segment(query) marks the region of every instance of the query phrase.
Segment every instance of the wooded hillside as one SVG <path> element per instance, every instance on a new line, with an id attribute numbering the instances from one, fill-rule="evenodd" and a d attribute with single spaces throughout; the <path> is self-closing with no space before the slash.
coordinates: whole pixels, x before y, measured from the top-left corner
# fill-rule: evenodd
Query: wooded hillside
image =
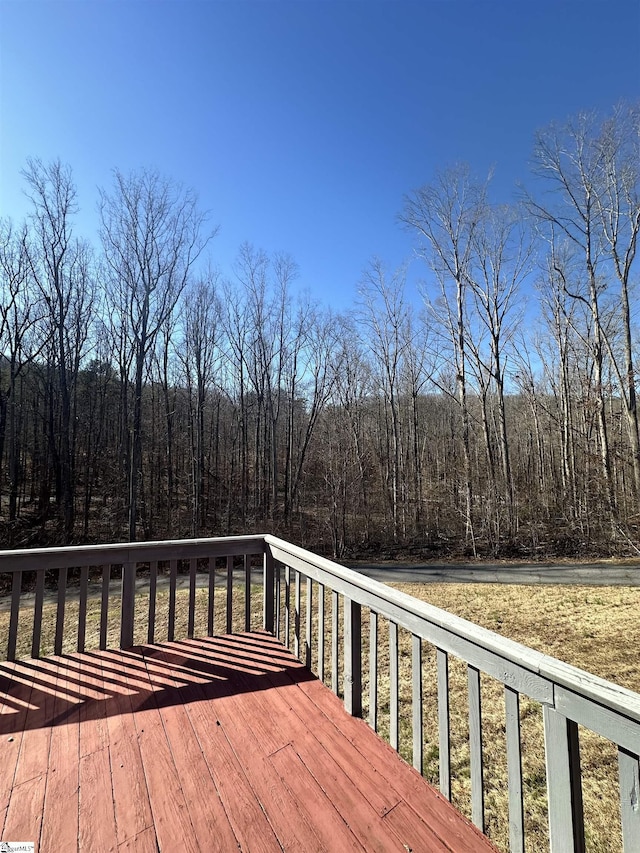
<path id="1" fill-rule="evenodd" d="M 638 552 L 640 545 L 640 438 L 637 413 L 638 303 L 637 235 L 640 228 L 640 106 L 621 106 L 605 118 L 585 115 L 536 136 L 530 190 L 520 192 L 518 204 L 496 204 L 489 181 L 478 181 L 463 165 L 445 170 L 405 198 L 400 219 L 413 235 L 423 268 L 423 302 L 408 299 L 404 269 L 389 271 L 375 258 L 366 266 L 354 310 L 341 316 L 299 290 L 299 269 L 291 257 L 241 245 L 233 270 L 215 269 L 215 239 L 193 193 L 152 171 L 114 175 L 113 185 L 100 193 L 100 242 L 92 245 L 75 233 L 77 214 L 73 176 L 68 166 L 29 161 L 23 174 L 33 213 L 22 225 L 6 217 L 0 224 L 0 535 L 3 547 L 68 542 L 91 542 L 273 531 L 336 556 L 396 552 L 518 555 Z"/>

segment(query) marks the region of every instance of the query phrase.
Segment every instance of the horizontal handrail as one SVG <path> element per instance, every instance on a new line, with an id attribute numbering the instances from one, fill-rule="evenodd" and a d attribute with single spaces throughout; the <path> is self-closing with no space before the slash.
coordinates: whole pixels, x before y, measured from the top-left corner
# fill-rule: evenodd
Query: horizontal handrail
<path id="1" fill-rule="evenodd" d="M 120 564 L 168 559 L 187 559 L 193 557 L 239 555 L 246 553 L 264 553 L 264 535 L 252 535 L 209 538 L 171 540 L 42 548 L 11 550 L 0 550 L 0 572 L 25 571 L 43 569 L 47 570 L 85 565 Z"/>

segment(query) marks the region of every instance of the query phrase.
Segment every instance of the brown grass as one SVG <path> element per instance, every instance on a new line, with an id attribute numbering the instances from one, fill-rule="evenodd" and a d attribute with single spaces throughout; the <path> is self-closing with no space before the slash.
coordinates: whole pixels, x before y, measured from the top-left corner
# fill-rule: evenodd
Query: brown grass
<path id="1" fill-rule="evenodd" d="M 397 588 L 535 649 L 554 656 L 640 693 L 640 669 L 637 662 L 638 631 L 637 617 L 640 607 L 640 589 L 634 588 L 452 584 L 402 584 Z M 581 729 L 581 748 L 588 852 L 611 853 L 621 849 L 618 806 L 617 758 L 615 748 L 602 738 Z M 485 798 L 487 833 L 501 849 L 508 850 L 506 760 L 503 687 L 493 679 L 482 676 Z M 541 707 L 522 696 L 521 709 L 526 841 L 526 853 L 537 853 L 548 848 L 544 751 Z M 452 801 L 464 813 L 470 815 L 470 795 L 466 666 L 460 661 L 450 658 L 450 694 L 452 750 Z M 438 755 L 435 653 L 428 643 L 423 644 L 423 677 L 424 775 L 435 785 L 438 781 Z M 411 716 L 411 635 L 400 629 L 400 753 L 410 762 L 412 751 Z M 379 620 L 378 729 L 383 738 L 389 733 L 389 685 L 388 624 Z M 48 604 L 44 607 L 41 655 L 52 654 L 55 631 L 56 605 Z M 20 612 L 18 657 L 29 657 L 33 619 L 30 607 Z M 99 636 L 100 600 L 91 599 L 88 606 L 86 648 L 97 648 Z M 75 650 L 78 602 L 70 599 L 66 605 L 64 652 Z M 143 593 L 136 598 L 135 643 L 147 642 L 148 595 Z M 363 610 L 363 715 L 368 718 L 369 667 L 368 662 L 368 611 Z M 325 589 L 325 683 L 331 683 L 331 595 Z M 157 594 L 156 642 L 167 638 L 168 593 L 163 590 Z M 187 636 L 188 592 L 177 592 L 175 638 Z M 195 636 L 207 634 L 207 590 L 197 590 Z M 118 597 L 110 599 L 108 645 L 118 645 L 120 612 Z M 244 630 L 244 588 L 234 587 L 233 629 Z M 215 632 L 225 632 L 225 589 L 217 587 L 215 597 Z M 252 591 L 251 628 L 261 628 L 262 612 L 261 587 Z M 312 666 L 317 666 L 317 596 L 314 586 Z M 6 643 L 9 613 L 0 611 L 0 642 Z M 303 583 L 301 614 L 301 654 L 303 650 L 306 598 Z M 294 620 L 292 615 L 290 639 L 292 643 Z"/>

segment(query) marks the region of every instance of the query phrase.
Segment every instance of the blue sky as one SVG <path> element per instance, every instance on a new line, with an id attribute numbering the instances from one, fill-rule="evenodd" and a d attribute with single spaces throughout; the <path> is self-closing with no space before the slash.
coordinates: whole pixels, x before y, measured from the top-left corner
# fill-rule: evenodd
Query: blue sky
<path id="1" fill-rule="evenodd" d="M 0 214 L 21 218 L 27 209 L 20 172 L 28 156 L 62 159 L 73 167 L 81 210 L 76 230 L 95 240 L 97 187 L 109 185 L 114 166 L 124 171 L 148 165 L 194 188 L 220 231 L 211 247 L 212 258 L 226 274 L 240 243 L 246 240 L 268 251 L 289 251 L 301 268 L 300 283 L 325 303 L 342 310 L 352 304 L 362 269 L 374 253 L 394 267 L 411 256 L 411 240 L 396 222 L 404 194 L 430 180 L 436 170 L 463 159 L 482 175 L 495 166 L 494 193 L 508 201 L 517 180 L 525 180 L 535 129 L 585 108 L 608 110 L 617 100 L 640 97 L 640 2 L 623 0 L 423 0 L 419 2 L 294 1 L 193 0 L 0 0 Z M 423 275 L 414 263 L 410 276 Z"/>

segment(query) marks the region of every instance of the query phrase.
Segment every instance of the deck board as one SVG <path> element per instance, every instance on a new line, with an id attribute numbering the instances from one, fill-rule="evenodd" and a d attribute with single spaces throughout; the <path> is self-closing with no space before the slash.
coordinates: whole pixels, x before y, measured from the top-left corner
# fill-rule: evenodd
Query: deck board
<path id="1" fill-rule="evenodd" d="M 21 726 L 17 725 L 9 725 L 9 731 L 6 736 L 2 738 L 2 745 L 0 751 L 0 806 L 2 821 L 1 831 L 3 830 L 14 781 L 16 767 L 20 750 L 23 732 Z M 17 701 L 17 695 L 21 689 L 26 693 L 26 700 L 27 704 L 31 693 L 31 685 L 21 685 L 12 681 L 14 670 L 14 663 L 5 663 L 0 666 L 0 681 L 2 692 L 0 699 L 0 716 L 19 713 L 24 706 Z M 4 730 L 1 718 L 0 720 L 0 730 Z"/>
<path id="2" fill-rule="evenodd" d="M 278 641 L 263 632 L 164 643 L 123 650 L 92 652 L 0 665 L 0 817 L 4 840 L 36 840 L 38 850 L 93 851 L 233 851 L 354 851 L 421 850 L 492 851 L 489 842 L 364 723 L 346 714 L 339 700 L 301 665 Z"/>
<path id="3" fill-rule="evenodd" d="M 62 695 L 68 695 L 64 690 L 75 685 L 76 667 L 61 658 L 56 668 L 55 695 L 54 699 L 53 720 L 64 717 L 65 725 L 52 725 L 51 730 L 51 738 L 42 824 L 41 843 L 41 850 L 73 849 L 77 842 L 79 823 L 79 736 L 79 711 L 80 703 L 77 699 L 75 706 L 69 710 Z M 59 803 L 68 803 L 70 807 L 62 810 Z"/>
<path id="4" fill-rule="evenodd" d="M 115 812 L 117 839 L 119 846 L 135 838 L 140 838 L 141 834 L 153 827 L 153 819 L 151 811 L 142 758 L 138 744 L 136 728 L 128 690 L 116 693 L 117 712 L 107 718 L 111 774 Z M 118 651 L 113 656 L 114 663 L 119 663 L 121 671 L 124 672 L 126 664 Z"/>

